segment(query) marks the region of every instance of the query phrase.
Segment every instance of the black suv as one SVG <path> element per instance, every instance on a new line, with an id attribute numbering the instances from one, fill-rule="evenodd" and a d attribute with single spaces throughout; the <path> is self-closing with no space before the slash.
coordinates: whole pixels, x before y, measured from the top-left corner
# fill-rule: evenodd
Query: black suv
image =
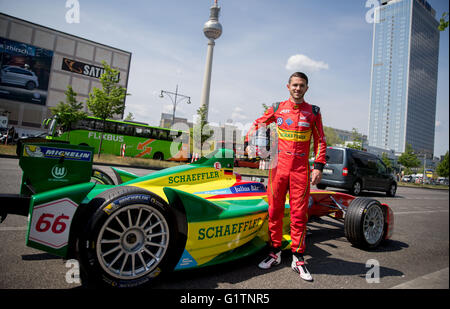
<path id="1" fill-rule="evenodd" d="M 385 191 L 387 196 L 395 196 L 397 187 L 397 183 L 390 169 L 386 167 L 382 160 L 373 154 L 349 148 L 337 147 L 327 147 L 326 155 L 327 163 L 324 168 L 321 182 L 317 184 L 317 188 L 324 190 L 328 186 L 341 188 L 349 190 L 351 194 L 356 196 L 360 194 L 362 190 L 377 191 Z"/>

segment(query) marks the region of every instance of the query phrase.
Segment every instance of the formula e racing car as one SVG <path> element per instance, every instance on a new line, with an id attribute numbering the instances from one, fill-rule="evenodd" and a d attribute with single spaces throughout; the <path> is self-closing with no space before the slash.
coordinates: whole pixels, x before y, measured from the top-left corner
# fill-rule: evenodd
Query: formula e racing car
<path id="1" fill-rule="evenodd" d="M 141 177 L 113 167 L 116 177 L 115 181 L 105 173 L 92 168 L 93 147 L 44 142 L 32 142 L 18 145 L 19 164 L 24 173 L 19 195 L 0 195 L 0 222 L 9 214 L 29 216 L 26 245 L 66 258 L 76 258 L 80 263 L 81 278 L 85 282 L 117 287 L 139 286 L 147 283 L 157 276 L 166 272 L 189 269 L 222 263 L 253 254 L 264 247 L 268 239 L 267 225 L 268 209 L 266 189 L 262 183 L 244 180 L 233 172 L 233 151 L 225 149 L 217 150 L 193 163 L 164 169 Z M 344 222 L 345 235 L 354 246 L 366 249 L 376 248 L 383 239 L 391 238 L 393 228 L 393 213 L 388 205 L 366 198 L 356 198 L 350 195 L 328 191 L 311 191 L 309 206 L 309 218 L 325 216 L 331 216 Z M 289 227 L 289 203 L 287 199 L 284 244 L 286 249 L 290 246 Z"/>

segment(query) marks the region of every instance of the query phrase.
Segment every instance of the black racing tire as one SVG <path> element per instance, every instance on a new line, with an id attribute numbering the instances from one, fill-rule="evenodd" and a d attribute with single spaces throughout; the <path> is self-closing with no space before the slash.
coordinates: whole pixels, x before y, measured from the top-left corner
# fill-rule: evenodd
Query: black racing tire
<path id="1" fill-rule="evenodd" d="M 350 204 L 345 215 L 344 228 L 345 235 L 349 242 L 353 244 L 356 247 L 364 249 L 373 249 L 377 247 L 384 238 L 386 221 L 385 220 L 385 214 L 381 205 L 377 200 L 366 198 L 355 198 Z"/>
<path id="2" fill-rule="evenodd" d="M 391 197 L 395 197 L 397 189 L 397 184 L 394 182 L 392 182 L 389 186 L 387 191 L 386 192 L 386 196 Z"/>
<path id="3" fill-rule="evenodd" d="M 321 190 L 325 190 L 327 187 L 328 186 L 324 184 L 320 184 L 320 183 L 316 185 L 317 188 Z"/>
<path id="4" fill-rule="evenodd" d="M 80 263 L 80 273 L 83 285 L 90 287 L 136 287 L 148 284 L 162 273 L 172 270 L 180 258 L 184 248 L 184 244 L 178 245 L 178 228 L 166 202 L 158 196 L 146 190 L 130 186 L 118 186 L 105 191 L 94 198 L 88 206 L 96 209 L 90 217 L 79 236 L 77 242 L 78 259 Z"/>
<path id="5" fill-rule="evenodd" d="M 349 191 L 350 191 L 350 194 L 356 196 L 360 195 L 362 191 L 362 184 L 361 180 L 357 179 L 352 185 L 352 186 Z"/>
<path id="6" fill-rule="evenodd" d="M 116 183 L 114 181 L 108 174 L 101 170 L 96 168 L 92 168 L 91 178 L 90 182 L 93 182 L 98 184 L 111 185 L 115 185 Z"/>

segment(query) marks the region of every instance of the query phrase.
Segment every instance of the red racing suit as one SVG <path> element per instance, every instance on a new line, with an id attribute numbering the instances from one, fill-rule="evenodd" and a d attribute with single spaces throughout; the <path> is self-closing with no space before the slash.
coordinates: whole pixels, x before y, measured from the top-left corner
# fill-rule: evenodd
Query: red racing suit
<path id="1" fill-rule="evenodd" d="M 263 116 L 255 121 L 246 136 L 246 142 L 261 126 L 276 122 L 278 139 L 278 160 L 269 171 L 268 187 L 269 217 L 269 236 L 272 247 L 277 248 L 282 246 L 283 226 L 283 221 L 287 191 L 289 190 L 291 245 L 292 252 L 304 253 L 305 248 L 306 224 L 308 220 L 308 208 L 310 192 L 310 176 L 309 157 L 311 136 L 314 140 L 314 151 L 315 155 L 314 168 L 322 171 L 326 161 L 325 157 L 327 148 L 319 107 L 304 102 L 297 104 L 289 100 L 275 104 L 267 110 Z"/>

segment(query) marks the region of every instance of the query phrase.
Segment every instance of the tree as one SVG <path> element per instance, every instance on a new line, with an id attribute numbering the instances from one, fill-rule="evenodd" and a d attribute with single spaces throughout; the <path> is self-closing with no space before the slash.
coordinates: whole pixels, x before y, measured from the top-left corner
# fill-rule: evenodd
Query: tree
<path id="1" fill-rule="evenodd" d="M 420 166 L 421 162 L 420 161 L 414 153 L 411 145 L 406 143 L 405 152 L 398 158 L 398 162 L 402 165 L 407 169 L 407 173 L 409 174 L 410 169 L 416 167 Z"/>
<path id="2" fill-rule="evenodd" d="M 191 132 L 191 138 L 193 149 L 192 147 L 194 153 L 202 153 L 202 151 L 206 151 L 206 146 L 209 146 L 205 142 L 213 135 L 206 119 L 206 113 L 207 109 L 206 105 L 202 105 L 197 111 L 197 119 L 192 131 Z"/>
<path id="3" fill-rule="evenodd" d="M 387 153 L 383 151 L 381 159 L 386 166 L 388 168 L 392 168 L 392 164 L 391 161 L 388 157 Z"/>
<path id="4" fill-rule="evenodd" d="M 441 177 L 449 177 L 449 152 L 447 151 L 445 155 L 443 160 L 439 163 L 436 170 L 437 174 Z"/>
<path id="5" fill-rule="evenodd" d="M 134 113 L 128 112 L 127 116 L 123 119 L 126 121 L 133 121 L 134 119 L 134 115 L 132 114 Z"/>
<path id="6" fill-rule="evenodd" d="M 119 79 L 119 71 L 110 67 L 104 60 L 103 63 L 104 73 L 101 75 L 100 80 L 102 86 L 102 90 L 94 88 L 86 102 L 89 109 L 95 117 L 102 119 L 104 128 L 106 124 L 106 119 L 113 117 L 116 114 L 123 114 L 125 107 L 124 102 L 126 95 L 131 95 L 126 92 L 126 89 L 118 85 Z M 103 138 L 103 132 L 100 136 L 100 143 L 98 152 L 98 156 L 100 156 Z"/>
<path id="7" fill-rule="evenodd" d="M 70 134 L 70 129 L 73 123 L 85 118 L 87 115 L 83 110 L 83 103 L 77 102 L 76 98 L 77 94 L 73 89 L 71 85 L 68 85 L 65 92 L 66 98 L 66 102 L 61 101 L 54 107 L 50 108 L 52 114 L 57 116 L 58 122 L 64 129 L 68 131 L 67 139 L 69 140 Z"/>
<path id="8" fill-rule="evenodd" d="M 351 148 L 359 150 L 363 150 L 363 141 L 362 134 L 359 133 L 356 128 L 353 128 L 352 131 L 352 143 L 348 144 L 347 145 L 348 148 Z"/>
<path id="9" fill-rule="evenodd" d="M 441 31 L 445 31 L 447 27 L 448 29 L 449 23 L 449 21 L 445 19 L 447 18 L 449 14 L 448 12 L 444 12 L 440 20 L 440 25 L 439 23 L 438 29 Z"/>
<path id="10" fill-rule="evenodd" d="M 343 142 L 339 137 L 334 129 L 330 127 L 325 126 L 323 127 L 324 133 L 326 138 L 327 146 L 332 146 L 340 144 L 343 144 Z"/>

